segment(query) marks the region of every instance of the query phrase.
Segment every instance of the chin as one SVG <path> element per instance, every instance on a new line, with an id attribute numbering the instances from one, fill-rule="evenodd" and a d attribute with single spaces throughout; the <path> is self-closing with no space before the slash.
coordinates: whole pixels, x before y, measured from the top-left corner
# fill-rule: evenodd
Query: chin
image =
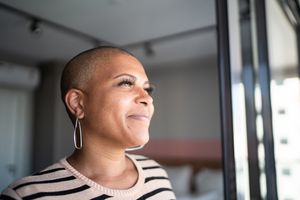
<path id="1" fill-rule="evenodd" d="M 140 133 L 135 134 L 139 136 L 140 137 L 136 138 L 135 137 L 134 144 L 133 146 L 137 146 L 146 145 L 148 143 L 149 139 L 149 132 L 147 131 L 148 132 Z"/>

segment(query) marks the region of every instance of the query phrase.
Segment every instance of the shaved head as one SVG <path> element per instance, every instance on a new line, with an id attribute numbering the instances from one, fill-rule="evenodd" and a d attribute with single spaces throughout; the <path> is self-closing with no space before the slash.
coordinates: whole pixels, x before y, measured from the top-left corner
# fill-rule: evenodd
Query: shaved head
<path id="1" fill-rule="evenodd" d="M 135 57 L 132 54 L 123 49 L 117 47 L 109 46 L 103 46 L 95 48 L 83 52 L 79 54 L 70 60 L 66 65 L 63 71 L 61 79 L 61 97 L 65 105 L 65 97 L 67 93 L 70 89 L 78 89 L 84 91 L 96 68 L 103 67 L 104 64 L 111 60 L 114 56 L 122 54 Z M 69 111 L 67 107 L 66 108 L 71 119 L 73 122 L 73 118 Z"/>
<path id="2" fill-rule="evenodd" d="M 97 67 L 101 67 L 104 63 L 108 61 L 114 56 L 121 54 L 129 55 L 134 57 L 132 54 L 123 49 L 117 47 L 107 46 L 102 46 L 85 51 L 79 54 L 70 60 L 66 65 L 63 71 L 61 79 L 61 95 L 63 102 L 65 96 L 68 91 L 73 88 L 83 90 L 85 89 L 88 81 L 96 68 Z"/>

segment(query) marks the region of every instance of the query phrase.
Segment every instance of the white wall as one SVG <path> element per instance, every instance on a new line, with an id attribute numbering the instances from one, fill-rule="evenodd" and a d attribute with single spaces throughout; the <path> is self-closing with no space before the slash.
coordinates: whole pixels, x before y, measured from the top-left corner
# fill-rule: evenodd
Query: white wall
<path id="1" fill-rule="evenodd" d="M 149 79 L 156 87 L 154 94 L 155 113 L 153 119 L 150 130 L 151 138 L 173 137 L 204 138 L 220 138 L 220 119 L 219 98 L 218 81 L 217 58 L 216 56 L 202 60 L 193 60 L 164 64 L 164 66 L 157 66 L 151 70 L 150 66 L 148 73 Z"/>

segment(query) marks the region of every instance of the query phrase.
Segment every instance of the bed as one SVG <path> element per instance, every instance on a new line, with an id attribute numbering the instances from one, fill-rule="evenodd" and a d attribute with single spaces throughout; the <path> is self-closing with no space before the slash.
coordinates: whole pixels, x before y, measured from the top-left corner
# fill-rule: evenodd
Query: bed
<path id="1" fill-rule="evenodd" d="M 164 167 L 168 174 L 175 193 L 178 200 L 220 200 L 224 199 L 223 194 L 223 180 L 221 154 L 221 141 L 218 139 L 157 139 L 151 141 L 145 146 L 143 150 L 139 150 L 138 154 L 142 154 L 154 159 L 160 163 Z"/>

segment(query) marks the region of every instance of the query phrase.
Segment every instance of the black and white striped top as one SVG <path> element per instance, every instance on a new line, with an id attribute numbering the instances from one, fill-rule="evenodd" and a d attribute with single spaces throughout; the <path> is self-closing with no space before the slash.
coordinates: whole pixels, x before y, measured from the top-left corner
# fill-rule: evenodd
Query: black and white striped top
<path id="1" fill-rule="evenodd" d="M 1 194 L 0 199 L 6 200 L 15 199 L 22 199 L 26 200 L 37 199 L 63 199 L 82 200 L 86 199 L 95 200 L 102 200 L 106 199 L 111 200 L 170 200 L 175 198 L 172 188 L 165 170 L 155 161 L 143 156 L 133 155 L 127 155 L 134 163 L 138 171 L 139 177 L 135 185 L 131 188 L 122 190 L 116 189 L 111 189 L 100 185 L 83 175 L 75 169 L 64 159 L 59 162 L 54 164 L 42 171 L 33 175 L 21 179 L 8 186 Z"/>

